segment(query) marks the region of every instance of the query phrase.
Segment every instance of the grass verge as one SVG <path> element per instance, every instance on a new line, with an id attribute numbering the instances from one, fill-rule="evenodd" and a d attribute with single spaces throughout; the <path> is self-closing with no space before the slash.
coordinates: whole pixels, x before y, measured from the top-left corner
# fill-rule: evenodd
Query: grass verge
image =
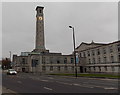
<path id="1" fill-rule="evenodd" d="M 104 78 L 120 78 L 120 75 L 116 75 L 106 74 L 91 74 L 86 73 L 82 74 L 77 74 L 78 77 L 91 77 Z M 64 73 L 58 73 L 56 74 L 48 74 L 51 75 L 66 76 L 75 76 L 75 74 L 70 74 L 66 73 L 62 74 Z"/>

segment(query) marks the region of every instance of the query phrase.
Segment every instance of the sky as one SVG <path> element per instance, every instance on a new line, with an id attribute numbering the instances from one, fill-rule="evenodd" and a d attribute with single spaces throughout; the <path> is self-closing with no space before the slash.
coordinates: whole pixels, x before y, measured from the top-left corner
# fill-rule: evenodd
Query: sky
<path id="1" fill-rule="evenodd" d="M 93 40 L 94 42 L 101 43 L 110 43 L 118 40 L 118 3 L 116 2 L 64 2 L 25 2 L 21 3 L 15 2 L 6 2 L 2 3 L 2 57 L 9 57 L 10 55 L 9 50 L 13 54 L 11 55 L 16 54 L 20 55 L 21 52 L 28 52 L 32 51 L 35 47 L 36 22 L 36 13 L 35 9 L 37 6 L 41 6 L 45 7 L 44 10 L 44 25 L 45 31 L 44 29 L 45 39 L 45 45 L 46 49 L 50 50 L 50 52 L 53 52 L 65 54 L 71 54 L 73 50 L 73 48 L 72 29 L 69 28 L 69 25 L 72 25 L 75 29 L 75 31 L 76 47 L 80 45 L 83 42 L 89 43 Z"/>

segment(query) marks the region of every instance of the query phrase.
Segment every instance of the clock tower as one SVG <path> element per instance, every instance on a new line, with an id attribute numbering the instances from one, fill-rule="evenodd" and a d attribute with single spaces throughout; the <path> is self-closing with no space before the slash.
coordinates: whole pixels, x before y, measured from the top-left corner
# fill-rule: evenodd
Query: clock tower
<path id="1" fill-rule="evenodd" d="M 43 11 L 44 7 L 38 6 L 36 8 L 36 39 L 34 52 L 44 52 L 45 51 L 45 47 L 44 36 L 44 16 Z"/>

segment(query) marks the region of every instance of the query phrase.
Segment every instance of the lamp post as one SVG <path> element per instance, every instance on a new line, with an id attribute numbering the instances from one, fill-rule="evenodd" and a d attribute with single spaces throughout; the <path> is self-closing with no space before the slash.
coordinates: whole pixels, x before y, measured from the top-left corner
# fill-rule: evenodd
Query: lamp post
<path id="1" fill-rule="evenodd" d="M 9 51 L 10 55 L 10 62 L 11 60 L 11 51 Z"/>
<path id="2" fill-rule="evenodd" d="M 74 31 L 74 27 L 70 26 L 68 27 L 73 29 L 73 38 L 74 50 L 74 56 L 75 68 L 75 75 L 77 79 L 77 66 L 76 61 L 76 57 L 75 44 L 75 36 Z"/>

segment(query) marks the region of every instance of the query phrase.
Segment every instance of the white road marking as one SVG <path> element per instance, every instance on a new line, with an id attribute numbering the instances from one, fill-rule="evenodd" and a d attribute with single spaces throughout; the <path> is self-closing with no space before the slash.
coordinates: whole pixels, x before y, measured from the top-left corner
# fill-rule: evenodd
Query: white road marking
<path id="1" fill-rule="evenodd" d="M 72 85 L 73 84 L 63 82 L 57 81 L 55 82 L 59 83 L 68 85 Z"/>
<path id="2" fill-rule="evenodd" d="M 48 82 L 48 80 L 39 80 L 41 81 Z"/>
<path id="3" fill-rule="evenodd" d="M 117 88 L 111 87 L 107 87 L 103 89 L 111 89 L 109 90 L 114 89 L 119 89 Z"/>
<path id="4" fill-rule="evenodd" d="M 46 87 L 44 87 L 44 89 L 50 90 L 54 90 L 53 89 Z"/>
<path id="5" fill-rule="evenodd" d="M 82 84 L 84 85 L 78 84 L 73 84 L 74 86 L 78 86 L 90 88 L 94 88 L 95 87 L 88 85 L 86 85 Z"/>
<path id="6" fill-rule="evenodd" d="M 101 80 L 112 81 L 120 81 L 117 79 L 98 79 Z"/>
<path id="7" fill-rule="evenodd" d="M 91 85 L 91 86 L 100 88 L 107 89 L 117 89 L 119 88 L 111 87 L 107 87 L 103 86 Z"/>

